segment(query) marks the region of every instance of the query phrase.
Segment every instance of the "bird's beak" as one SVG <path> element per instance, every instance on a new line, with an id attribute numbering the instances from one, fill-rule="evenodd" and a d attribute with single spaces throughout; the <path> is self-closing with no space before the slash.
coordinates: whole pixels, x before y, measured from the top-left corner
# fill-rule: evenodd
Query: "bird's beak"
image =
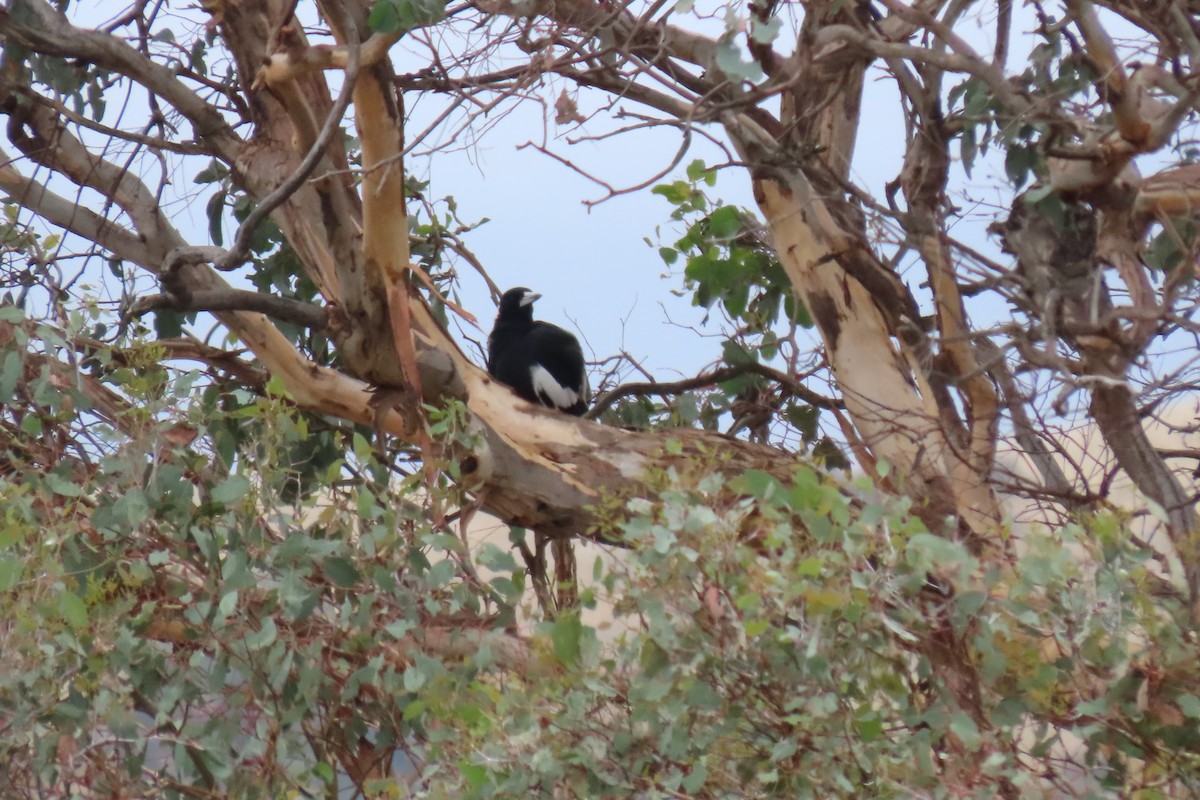
<path id="1" fill-rule="evenodd" d="M 520 303 L 521 307 L 529 306 L 542 297 L 542 295 L 538 293 L 527 293 L 522 299 Z"/>

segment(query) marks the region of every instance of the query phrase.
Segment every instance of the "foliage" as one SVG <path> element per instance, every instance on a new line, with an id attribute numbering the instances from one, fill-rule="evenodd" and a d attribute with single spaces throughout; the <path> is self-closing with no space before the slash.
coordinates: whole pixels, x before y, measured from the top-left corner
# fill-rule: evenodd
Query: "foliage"
<path id="1" fill-rule="evenodd" d="M 732 4 L 408 0 L 136 4 L 101 24 L 87 4 L 22 0 L 0 7 L 0 112 L 5 118 L 0 242 L 0 792 L 17 797 L 1005 797 L 1175 797 L 1200 795 L 1200 523 L 1187 471 L 1199 452 L 1166 412 L 1197 397 L 1197 298 L 1196 31 L 1183 4 L 844 3 Z M 602 361 L 608 400 L 597 424 L 515 404 L 452 336 L 464 264 L 496 288 L 467 242 L 478 225 L 409 170 L 432 153 L 480 147 L 519 101 L 546 111 L 541 151 L 615 195 L 643 190 L 665 201 L 656 251 L 716 335 L 709 369 L 689 379 L 613 387 L 637 366 L 623 353 Z M 682 139 L 654 176 L 626 190 L 555 150 L 658 128 Z M 886 137 L 903 150 L 878 192 L 859 171 Z M 716 199 L 717 174 L 743 179 L 759 209 Z M 883 75 L 894 109 L 876 117 L 865 86 Z M 577 575 L 580 540 L 602 555 Z M 1006 501 L 1041 524 L 1009 524 Z M 1150 440 L 1161 417 L 1169 447 Z"/>
<path id="2" fill-rule="evenodd" d="M 531 796 L 560 791 L 586 797 L 811 797 L 906 796 L 910 791 L 991 797 L 1006 780 L 1033 798 L 1053 779 L 1093 790 L 1200 784 L 1196 719 L 1200 716 L 1200 660 L 1182 608 L 1157 596 L 1150 557 L 1111 514 L 1028 537 L 1008 568 L 987 568 L 962 545 L 930 534 L 905 502 L 880 498 L 865 479 L 849 487 L 805 465 L 784 483 L 760 471 L 731 476 L 684 461 L 650 476 L 651 495 L 612 509 L 612 528 L 630 548 L 617 560 L 597 560 L 577 610 L 540 620 L 521 610 L 526 573 L 505 548 L 465 543 L 450 524 L 434 524 L 456 493 L 379 470 L 373 446 L 357 431 L 337 434 L 341 457 L 326 466 L 321 493 L 294 494 L 291 451 L 306 440 L 315 421 L 272 393 L 224 409 L 195 396 L 196 374 L 132 368 L 105 378 L 138 403 L 112 421 L 92 424 L 94 452 L 55 451 L 44 444 L 95 412 L 77 386 L 86 376 L 44 369 L 46 340 L 26 336 L 18 325 L 3 361 L 25 360 L 11 391 L 30 400 L 28 417 L 6 414 L 0 565 L 5 666 L 0 682 L 0 761 L 18 794 L 68 793 L 73 785 L 125 797 L 187 797 L 197 790 L 246 798 L 330 793 L 355 783 L 369 793 L 474 798 Z M 449 636 L 475 637 L 476 648 L 440 653 L 416 645 L 454 618 L 472 622 Z M 946 659 L 963 659 L 978 682 L 970 704 L 936 679 Z M 1081 778 L 1063 758 L 1071 736 L 1094 746 L 1096 783 Z M 231 418 L 254 431 L 227 459 L 206 456 Z M 470 443 L 460 412 L 450 407 L 432 418 L 441 441 Z M 976 756 L 978 771 L 948 775 L 935 754 L 946 748 Z M 510 634 L 519 616 L 532 634 L 519 650 Z M 610 602 L 612 622 L 585 621 L 588 611 Z M 1146 713 L 1147 702 L 1170 708 L 1169 723 Z"/>
<path id="3" fill-rule="evenodd" d="M 437 797 L 521 797 L 565 787 L 576 797 L 802 797 L 997 796 L 1008 780 L 1026 797 L 1040 797 L 1049 783 L 1072 786 L 1083 795 L 1143 785 L 1151 797 L 1167 778 L 1196 790 L 1197 667 L 1181 611 L 1152 600 L 1145 555 L 1111 516 L 1032 537 L 1010 570 L 979 572 L 979 562 L 961 546 L 931 535 L 900 505 L 866 495 L 848 500 L 845 488 L 803 466 L 788 485 L 752 472 L 734 479 L 748 495 L 731 505 L 722 491 L 726 476 L 665 473 L 657 501 L 634 501 L 621 530 L 636 549 L 618 565 L 597 569 L 596 584 L 614 603 L 614 630 L 572 629 L 572 649 L 555 679 L 506 680 L 503 693 L 484 681 L 457 686 L 440 707 L 465 711 L 451 731 L 442 731 L 431 754 L 441 755 L 423 774 Z M 939 659 L 965 657 L 978 669 L 978 708 L 966 709 L 936 679 Z M 1060 761 L 1075 735 L 1108 755 L 1091 767 L 1106 778 L 1091 784 Z M 1177 708 L 1174 725 L 1153 724 L 1138 707 L 1147 690 Z M 949 776 L 934 754 L 945 747 L 974 756 L 979 770 Z M 556 647 L 571 619 L 542 627 Z M 1032 721 L 1040 716 L 1063 722 L 1057 731 Z M 1077 559 L 1082 550 L 1096 559 L 1086 568 Z M 1163 648 L 1144 646 L 1149 633 Z"/>
<path id="4" fill-rule="evenodd" d="M 421 727 L 421 715 L 408 709 L 436 661 L 412 652 L 411 637 L 434 617 L 468 612 L 503 631 L 524 586 L 520 572 L 473 584 L 463 580 L 475 572 L 452 528 L 429 523 L 434 502 L 412 479 L 388 478 L 363 434 L 350 430 L 334 435 L 339 457 L 320 466 L 320 493 L 297 494 L 296 450 L 313 448 L 312 428 L 322 424 L 274 393 L 252 398 L 194 391 L 198 373 L 119 369 L 104 378 L 132 404 L 104 422 L 79 387 L 88 376 L 56 370 L 43 350 L 49 344 L 10 324 L 14 334 L 3 363 L 24 365 L 6 387 L 28 403 L 26 415 L 10 404 L 4 418 L 0 584 L 5 612 L 0 636 L 6 664 L 0 683 L 0 764 L 18 795 L 64 794 L 83 786 L 114 796 L 187 797 L 196 789 L 247 798 L 323 792 L 340 781 L 364 782 L 373 757 L 390 760 Z M 47 446 L 87 420 L 92 443 L 80 449 Z M 359 775 L 348 776 L 335 766 L 347 753 L 375 752 Z M 474 665 L 436 666 L 454 676 L 492 666 L 482 652 Z M 444 414 L 444 441 L 463 436 L 451 409 Z M 231 425 L 245 433 L 224 452 Z M 116 354 L 100 350 L 93 357 L 107 363 Z"/>
<path id="5" fill-rule="evenodd" d="M 810 314 L 795 294 L 766 234 L 749 210 L 711 200 L 704 190 L 717 184 L 717 172 L 707 168 L 702 160 L 695 160 L 686 167 L 687 179 L 656 186 L 652 191 L 672 204 L 671 220 L 684 225 L 685 234 L 657 250 L 668 268 L 683 262 L 682 283 L 692 292 L 693 304 L 708 309 L 718 306 L 731 335 L 722 342 L 721 362 L 729 366 L 781 363 L 786 374 L 795 374 L 800 353 L 796 345 L 797 332 L 814 327 Z M 787 441 L 801 453 L 813 455 L 832 467 L 845 467 L 848 463 L 838 446 L 818 428 L 820 409 L 755 372 L 743 372 L 700 392 L 683 392 L 660 404 L 643 397 L 630 398 L 616 405 L 605 417 L 612 423 L 634 427 L 689 427 L 695 425 L 714 431 L 723 423 L 733 432 L 754 426 L 746 420 L 756 412 L 779 418 L 772 435 Z"/>

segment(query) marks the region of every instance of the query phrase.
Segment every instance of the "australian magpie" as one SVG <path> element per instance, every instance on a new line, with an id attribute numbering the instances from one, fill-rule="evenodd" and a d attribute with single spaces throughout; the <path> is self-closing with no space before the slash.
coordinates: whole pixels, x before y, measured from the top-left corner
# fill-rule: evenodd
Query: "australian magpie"
<path id="1" fill-rule="evenodd" d="M 532 305 L 541 295 L 519 286 L 503 293 L 494 326 L 488 341 L 488 372 L 497 380 L 513 389 L 521 398 L 578 416 L 586 412 L 589 390 L 582 349 L 575 336 L 559 327 L 546 322 L 534 321 Z"/>

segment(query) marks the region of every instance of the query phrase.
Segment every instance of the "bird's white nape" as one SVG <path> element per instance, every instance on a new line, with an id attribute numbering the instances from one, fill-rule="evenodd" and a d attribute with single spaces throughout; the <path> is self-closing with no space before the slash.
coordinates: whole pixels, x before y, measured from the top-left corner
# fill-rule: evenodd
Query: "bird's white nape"
<path id="1" fill-rule="evenodd" d="M 531 373 L 532 386 L 535 394 L 548 400 L 552 406 L 560 410 L 570 408 L 582 399 L 576 391 L 560 384 L 546 368 L 539 364 L 535 364 L 532 368 Z"/>

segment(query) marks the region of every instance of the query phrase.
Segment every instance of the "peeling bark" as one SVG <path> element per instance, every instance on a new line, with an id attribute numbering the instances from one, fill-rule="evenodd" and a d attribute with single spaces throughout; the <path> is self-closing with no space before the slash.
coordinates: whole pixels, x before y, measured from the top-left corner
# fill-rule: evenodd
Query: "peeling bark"
<path id="1" fill-rule="evenodd" d="M 771 231 L 777 254 L 798 296 L 812 312 L 857 435 L 875 461 L 887 461 L 904 477 L 905 491 L 927 498 L 927 513 L 932 522 L 957 514 L 975 537 L 987 537 L 999 522 L 999 506 L 988 485 L 995 407 L 977 387 L 980 424 L 968 449 L 954 445 L 960 434 L 948 396 L 941 399 L 929 381 L 927 343 L 919 330 L 920 314 L 908 289 L 872 254 L 861 213 L 846 200 L 838 182 L 847 174 L 857 130 L 865 61 L 820 34 L 820 25 L 838 23 L 834 19 L 806 18 L 796 59 L 806 67 L 805 80 L 784 98 L 782 123 L 788 137 L 780 142 L 749 120 L 732 118 L 725 125 L 750 164 L 803 164 L 807 166 L 759 166 L 754 175 L 755 197 Z"/>

